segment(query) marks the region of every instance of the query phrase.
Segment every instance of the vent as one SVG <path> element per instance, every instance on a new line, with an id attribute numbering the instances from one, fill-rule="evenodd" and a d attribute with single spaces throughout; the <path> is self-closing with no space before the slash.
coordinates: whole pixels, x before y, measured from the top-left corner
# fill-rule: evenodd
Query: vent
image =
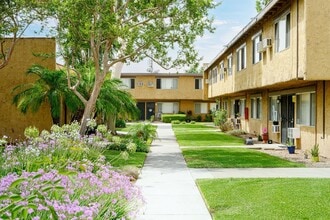
<path id="1" fill-rule="evenodd" d="M 154 87 L 154 83 L 150 81 L 149 81 L 147 85 L 149 87 Z"/>

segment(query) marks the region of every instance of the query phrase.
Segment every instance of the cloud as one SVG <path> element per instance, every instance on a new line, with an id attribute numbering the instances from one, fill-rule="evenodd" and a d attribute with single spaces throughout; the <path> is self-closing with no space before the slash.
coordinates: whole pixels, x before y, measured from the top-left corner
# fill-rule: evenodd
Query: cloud
<path id="1" fill-rule="evenodd" d="M 221 26 L 229 23 L 225 20 L 222 20 L 216 19 L 213 21 L 213 25 L 216 26 Z"/>

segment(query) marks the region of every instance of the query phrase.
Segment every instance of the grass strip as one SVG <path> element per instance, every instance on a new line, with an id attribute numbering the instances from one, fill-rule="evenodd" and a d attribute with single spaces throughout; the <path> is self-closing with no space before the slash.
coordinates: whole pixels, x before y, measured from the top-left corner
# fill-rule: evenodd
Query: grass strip
<path id="1" fill-rule="evenodd" d="M 182 148 L 183 155 L 189 168 L 263 168 L 296 167 L 304 167 L 305 165 L 300 163 L 296 163 L 261 152 L 255 150 L 242 148 L 233 148 Z"/>
<path id="2" fill-rule="evenodd" d="M 330 179 L 317 179 L 295 178 L 272 178 L 262 179 L 207 179 L 197 180 L 197 183 L 204 197 L 214 220 L 233 219 L 255 220 L 258 219 L 329 219 L 330 213 Z"/>

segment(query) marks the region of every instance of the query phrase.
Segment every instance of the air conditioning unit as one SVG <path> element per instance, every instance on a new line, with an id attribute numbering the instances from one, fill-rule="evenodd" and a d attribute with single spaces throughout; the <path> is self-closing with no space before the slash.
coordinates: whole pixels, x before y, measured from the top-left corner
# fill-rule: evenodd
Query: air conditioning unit
<path id="1" fill-rule="evenodd" d="M 144 85 L 143 82 L 137 82 L 137 86 L 142 87 Z"/>
<path id="2" fill-rule="evenodd" d="M 263 47 L 263 42 L 261 41 L 257 43 L 257 51 L 258 53 L 262 53 L 262 52 L 266 51 L 266 48 Z"/>
<path id="3" fill-rule="evenodd" d="M 262 40 L 263 47 L 264 49 L 268 48 L 272 46 L 272 42 L 270 38 L 266 38 Z"/>
<path id="4" fill-rule="evenodd" d="M 147 87 L 154 87 L 154 83 L 150 81 L 149 81 L 147 85 L 149 86 Z"/>

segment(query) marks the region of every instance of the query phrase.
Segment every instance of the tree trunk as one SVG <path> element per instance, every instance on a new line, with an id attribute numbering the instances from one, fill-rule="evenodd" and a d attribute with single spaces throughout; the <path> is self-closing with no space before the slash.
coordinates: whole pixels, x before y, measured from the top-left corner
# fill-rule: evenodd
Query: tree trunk
<path id="1" fill-rule="evenodd" d="M 112 114 L 110 115 L 108 115 L 107 118 L 107 124 L 108 128 L 111 132 L 111 134 L 116 135 L 117 135 L 115 124 L 116 124 L 116 115 Z"/>
<path id="2" fill-rule="evenodd" d="M 101 78 L 96 78 L 95 84 L 94 85 L 93 90 L 89 99 L 86 104 L 81 122 L 80 134 L 81 136 L 85 135 L 87 128 L 87 124 L 88 120 L 92 119 L 92 114 L 98 97 L 100 93 L 101 87 L 103 83 L 104 79 L 104 77 L 99 77 Z"/>

